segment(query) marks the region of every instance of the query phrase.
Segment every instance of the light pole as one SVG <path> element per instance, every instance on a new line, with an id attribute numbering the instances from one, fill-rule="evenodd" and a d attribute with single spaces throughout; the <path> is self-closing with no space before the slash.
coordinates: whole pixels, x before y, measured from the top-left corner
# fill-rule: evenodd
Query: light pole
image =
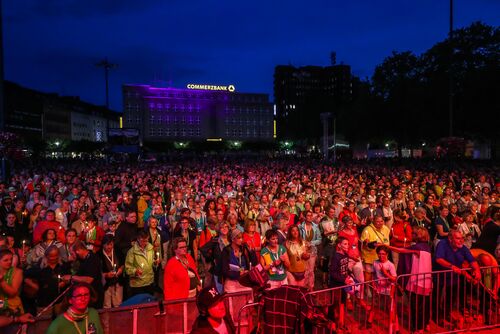
<path id="1" fill-rule="evenodd" d="M 454 51 L 453 28 L 453 0 L 450 0 L 449 15 L 449 33 L 450 55 L 449 80 L 449 137 L 453 137 L 453 114 L 454 104 L 453 106 L 454 100 L 454 70 L 453 59 Z"/>
<path id="2" fill-rule="evenodd" d="M 94 64 L 98 67 L 102 67 L 104 68 L 105 82 L 106 106 L 107 109 L 109 109 L 109 70 L 117 67 L 119 65 L 111 63 L 110 63 L 107 58 L 106 56 L 105 59 L 96 64 Z"/>
<path id="3" fill-rule="evenodd" d="M 0 131 L 3 131 L 5 128 L 5 124 L 4 101 L 4 72 L 3 51 L 3 19 L 2 6 L 3 8 L 2 0 L 0 0 Z"/>

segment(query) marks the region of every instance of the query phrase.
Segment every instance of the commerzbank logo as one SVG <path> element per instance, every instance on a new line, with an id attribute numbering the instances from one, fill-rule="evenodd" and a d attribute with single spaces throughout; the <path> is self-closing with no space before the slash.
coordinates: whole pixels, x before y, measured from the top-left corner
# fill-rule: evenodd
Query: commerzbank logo
<path id="1" fill-rule="evenodd" d="M 235 92 L 235 86 L 231 84 L 232 85 L 219 85 L 199 84 L 188 84 L 187 87 L 188 89 L 199 90 L 221 91 Z"/>

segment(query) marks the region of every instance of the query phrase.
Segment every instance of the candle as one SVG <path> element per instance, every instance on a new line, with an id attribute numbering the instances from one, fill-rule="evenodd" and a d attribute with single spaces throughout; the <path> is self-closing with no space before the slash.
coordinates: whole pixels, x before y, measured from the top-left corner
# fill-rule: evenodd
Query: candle
<path id="1" fill-rule="evenodd" d="M 61 275 L 58 275 L 58 279 L 60 282 L 61 278 Z"/>
<path id="2" fill-rule="evenodd" d="M 115 264 L 113 264 L 113 271 L 116 272 L 117 265 Z"/>
<path id="3" fill-rule="evenodd" d="M 144 263 L 141 263 L 141 267 L 143 270 L 144 266 Z"/>
<path id="4" fill-rule="evenodd" d="M 22 244 L 23 248 L 24 248 L 26 241 L 24 240 L 22 240 Z"/>
<path id="5" fill-rule="evenodd" d="M 156 258 L 159 259 L 160 257 L 160 253 L 158 252 L 156 252 Z"/>

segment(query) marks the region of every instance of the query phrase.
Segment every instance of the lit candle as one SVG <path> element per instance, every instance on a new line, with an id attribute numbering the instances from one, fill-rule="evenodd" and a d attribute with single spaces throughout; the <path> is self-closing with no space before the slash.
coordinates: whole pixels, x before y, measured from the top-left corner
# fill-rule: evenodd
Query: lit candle
<path id="1" fill-rule="evenodd" d="M 24 248 L 26 241 L 24 240 L 22 240 L 22 244 L 23 248 Z"/>
<path id="2" fill-rule="evenodd" d="M 406 247 L 406 242 L 407 238 L 405 236 L 404 241 L 404 247 Z"/>
<path id="3" fill-rule="evenodd" d="M 116 272 L 117 265 L 115 264 L 113 264 L 113 271 Z"/>
<path id="4" fill-rule="evenodd" d="M 156 258 L 159 259 L 160 259 L 160 253 L 158 252 L 156 252 Z"/>
<path id="5" fill-rule="evenodd" d="M 143 270 L 144 266 L 144 263 L 141 263 L 141 267 Z"/>

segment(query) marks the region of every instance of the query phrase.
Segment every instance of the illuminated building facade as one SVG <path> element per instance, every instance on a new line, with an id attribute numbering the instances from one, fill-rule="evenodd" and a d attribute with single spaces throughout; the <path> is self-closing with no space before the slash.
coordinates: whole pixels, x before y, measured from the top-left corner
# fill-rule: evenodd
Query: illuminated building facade
<path id="1" fill-rule="evenodd" d="M 278 138 L 298 140 L 311 139 L 317 139 L 322 136 L 322 126 L 319 114 L 329 112 L 336 113 L 344 103 L 352 99 L 352 79 L 350 65 L 334 65 L 325 67 L 315 66 L 296 67 L 280 65 L 275 67 L 274 80 L 274 92 L 276 109 L 277 129 Z"/>
<path id="2" fill-rule="evenodd" d="M 161 141 L 181 141 L 231 140 L 254 142 L 273 140 L 273 108 L 266 94 L 238 93 L 233 85 L 226 86 L 198 84 L 189 84 L 186 89 L 153 87 L 148 85 L 123 85 L 124 112 L 123 126 L 127 128 L 134 128 L 139 130 L 142 140 L 154 142 Z"/>

